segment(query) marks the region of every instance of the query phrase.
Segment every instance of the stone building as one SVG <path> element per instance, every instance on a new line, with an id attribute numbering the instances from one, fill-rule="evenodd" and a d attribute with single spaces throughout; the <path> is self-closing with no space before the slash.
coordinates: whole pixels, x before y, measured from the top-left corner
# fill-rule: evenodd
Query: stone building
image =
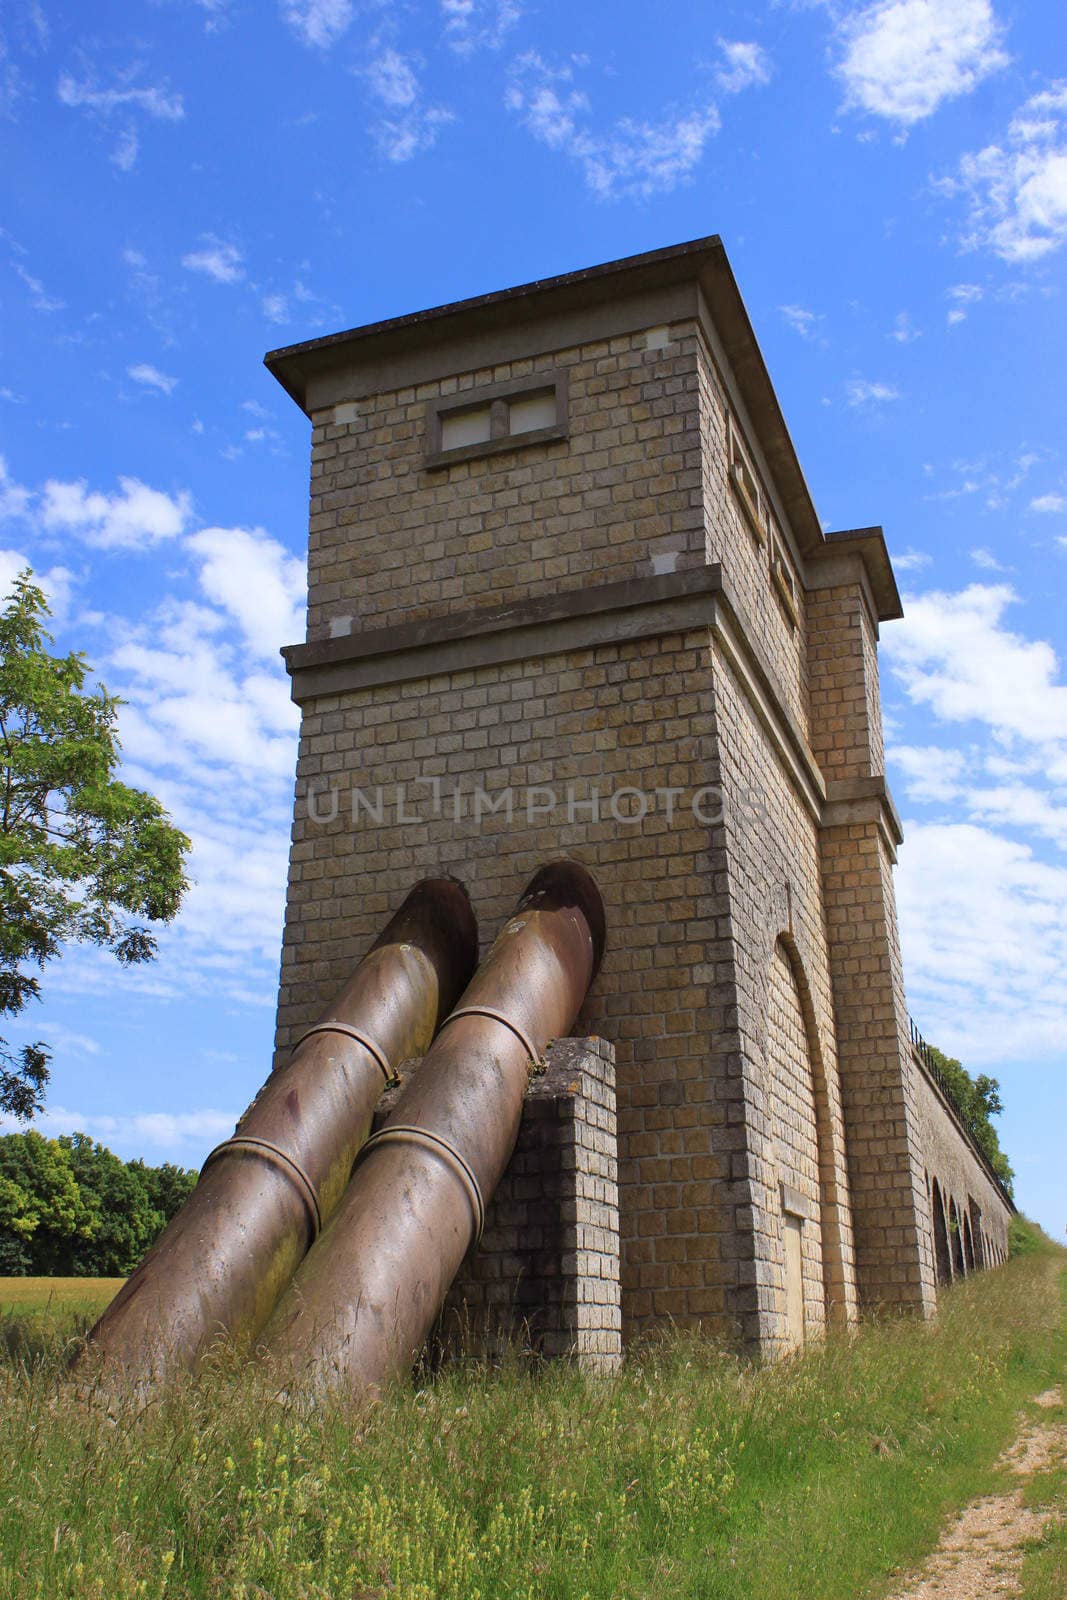
<path id="1" fill-rule="evenodd" d="M 878 628 L 902 613 L 881 529 L 823 533 L 721 241 L 714 237 L 306 342 L 271 354 L 266 364 L 313 422 L 307 641 L 285 649 L 302 724 L 278 1022 L 279 1060 L 342 980 L 353 958 L 418 876 L 447 870 L 465 882 L 488 940 L 536 867 L 563 854 L 592 869 L 606 900 L 609 949 L 576 1031 L 610 1042 L 616 1057 L 621 1308 L 624 1331 L 661 1319 L 708 1325 L 771 1352 L 869 1307 L 932 1309 L 938 1281 L 1005 1255 L 1010 1203 L 913 1042 L 903 991 L 892 873 L 901 827 L 885 782 L 877 661 Z"/>

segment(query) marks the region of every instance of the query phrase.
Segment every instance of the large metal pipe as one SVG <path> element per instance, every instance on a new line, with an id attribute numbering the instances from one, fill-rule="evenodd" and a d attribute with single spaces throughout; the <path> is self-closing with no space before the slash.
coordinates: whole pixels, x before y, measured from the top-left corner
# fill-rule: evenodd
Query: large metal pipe
<path id="1" fill-rule="evenodd" d="M 598 967 L 605 939 L 602 899 L 591 875 L 575 863 L 561 860 L 539 871 L 381 1130 L 367 1142 L 333 1221 L 303 1263 L 268 1324 L 263 1347 L 294 1392 L 339 1391 L 359 1400 L 372 1396 L 384 1381 L 409 1370 L 437 1315 L 515 1146 L 530 1065 L 541 1058 L 550 1039 L 568 1033 Z"/>
<path id="2" fill-rule="evenodd" d="M 290 1061 L 269 1078 L 236 1127 L 234 1136 L 211 1153 L 191 1197 L 94 1327 L 83 1363 L 97 1361 L 104 1371 L 143 1390 L 175 1367 L 193 1368 L 219 1334 L 246 1341 L 262 1328 L 275 1302 L 344 1193 L 357 1154 L 370 1129 L 375 1104 L 402 1059 L 423 1054 L 475 968 L 478 946 L 476 921 L 465 888 L 452 879 L 426 879 L 416 885 L 319 1022 L 299 1039 Z"/>

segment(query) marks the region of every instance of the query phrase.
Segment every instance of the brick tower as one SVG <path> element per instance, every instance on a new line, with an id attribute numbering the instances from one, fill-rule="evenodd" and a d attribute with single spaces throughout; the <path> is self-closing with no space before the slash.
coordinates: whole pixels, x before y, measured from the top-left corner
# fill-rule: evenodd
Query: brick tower
<path id="1" fill-rule="evenodd" d="M 492 937 L 538 864 L 568 854 L 594 871 L 608 908 L 608 952 L 580 1025 L 614 1043 L 617 1062 L 623 1321 L 630 1330 L 658 1317 L 710 1325 L 772 1352 L 867 1304 L 930 1309 L 935 1295 L 934 1233 L 916 1061 L 905 1007 L 891 875 L 901 831 L 884 779 L 877 657 L 878 624 L 902 613 L 881 529 L 823 534 L 721 242 L 711 238 L 299 344 L 268 356 L 268 367 L 313 421 L 307 641 L 285 650 L 302 724 L 278 1023 L 279 1058 L 342 980 L 352 957 L 419 875 L 448 870 L 469 888 L 484 934 Z M 1003 1232 L 997 1200 L 983 1193 L 985 1228 Z"/>

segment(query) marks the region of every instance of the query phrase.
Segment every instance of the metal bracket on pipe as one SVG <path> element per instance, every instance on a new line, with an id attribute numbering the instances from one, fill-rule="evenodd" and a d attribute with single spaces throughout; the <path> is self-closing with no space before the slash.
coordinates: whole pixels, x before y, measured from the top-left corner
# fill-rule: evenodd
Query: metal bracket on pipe
<path id="1" fill-rule="evenodd" d="M 362 1031 L 350 1025 L 337 1021 L 327 1021 L 308 1028 L 297 1040 L 293 1048 L 293 1054 L 311 1036 L 324 1033 L 338 1033 L 351 1038 L 361 1045 L 372 1057 L 382 1073 L 388 1087 L 399 1081 L 383 1051 Z"/>
<path id="2" fill-rule="evenodd" d="M 236 1135 L 218 1145 L 209 1153 L 201 1169 L 201 1176 L 215 1159 L 229 1150 L 246 1150 L 263 1157 L 279 1166 L 284 1173 L 294 1179 L 311 1218 L 314 1240 L 321 1231 L 322 1225 L 321 1209 L 316 1188 L 306 1173 L 290 1155 L 272 1142 L 257 1137 Z"/>
<path id="3" fill-rule="evenodd" d="M 440 1134 L 412 1125 L 397 1124 L 383 1129 L 373 1135 L 364 1143 L 357 1158 L 357 1165 L 372 1148 L 387 1142 L 402 1142 L 420 1144 L 434 1153 L 443 1154 L 451 1160 L 467 1192 L 476 1221 L 475 1244 L 481 1240 L 485 1223 L 485 1209 L 478 1180 L 468 1163 L 451 1142 Z"/>
<path id="4" fill-rule="evenodd" d="M 441 1031 L 451 1023 L 463 1017 L 470 1016 L 486 1017 L 503 1025 L 516 1036 L 526 1051 L 530 1060 L 535 1063 L 541 1059 L 540 1054 L 524 1031 L 511 1019 L 501 1011 L 485 1006 L 472 1005 L 460 1007 L 452 1011 L 441 1026 Z"/>

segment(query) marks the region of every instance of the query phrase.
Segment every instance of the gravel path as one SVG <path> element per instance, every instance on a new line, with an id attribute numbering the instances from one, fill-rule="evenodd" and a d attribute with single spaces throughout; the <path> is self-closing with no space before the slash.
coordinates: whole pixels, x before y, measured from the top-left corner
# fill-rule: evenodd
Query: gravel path
<path id="1" fill-rule="evenodd" d="M 1018 1577 L 1028 1542 L 1038 1537 L 1054 1512 L 1029 1510 L 1022 1504 L 1025 1482 L 1032 1474 L 1067 1461 L 1067 1425 L 1036 1422 L 1026 1425 L 997 1464 L 1022 1481 L 1017 1489 L 976 1499 L 945 1532 L 937 1548 L 919 1573 L 891 1600 L 1010 1600 L 1020 1594 Z M 1038 1406 L 1049 1410 L 1062 1405 L 1062 1391 L 1054 1388 L 1037 1397 Z"/>

